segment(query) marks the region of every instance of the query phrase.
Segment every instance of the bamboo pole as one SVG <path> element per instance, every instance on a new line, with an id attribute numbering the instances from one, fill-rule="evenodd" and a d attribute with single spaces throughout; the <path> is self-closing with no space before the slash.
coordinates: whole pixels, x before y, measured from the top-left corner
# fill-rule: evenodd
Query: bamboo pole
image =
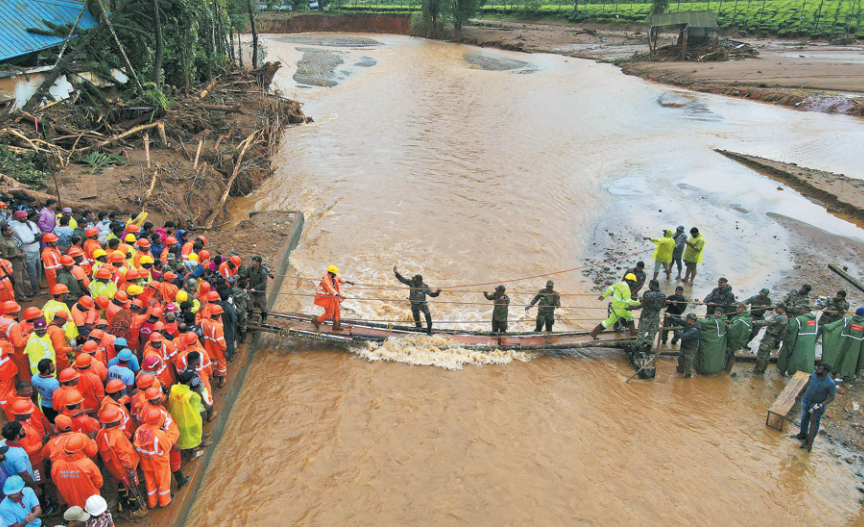
<path id="1" fill-rule="evenodd" d="M 148 169 L 151 169 L 151 164 L 149 144 L 149 134 L 145 132 L 143 136 L 145 153 L 146 163 Z M 151 189 L 152 192 L 152 186 Z"/>

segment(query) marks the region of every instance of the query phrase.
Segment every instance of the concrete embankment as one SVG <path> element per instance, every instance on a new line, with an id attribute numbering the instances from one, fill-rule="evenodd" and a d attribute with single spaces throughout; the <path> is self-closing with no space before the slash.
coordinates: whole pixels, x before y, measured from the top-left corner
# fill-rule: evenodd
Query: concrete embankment
<path id="1" fill-rule="evenodd" d="M 864 222 L 864 194 L 861 190 L 864 185 L 864 181 L 848 177 L 843 174 L 839 174 L 798 166 L 792 163 L 785 163 L 755 156 L 747 155 L 716 149 L 717 152 L 787 184 L 805 196 L 824 205 L 829 212 L 845 216 L 858 222 Z"/>
<path id="2" fill-rule="evenodd" d="M 411 35 L 411 21 L 409 15 L 387 14 L 324 14 L 292 15 L 277 13 L 267 13 L 256 19 L 258 31 L 262 33 L 291 33 L 314 32 L 382 33 L 405 35 Z"/>

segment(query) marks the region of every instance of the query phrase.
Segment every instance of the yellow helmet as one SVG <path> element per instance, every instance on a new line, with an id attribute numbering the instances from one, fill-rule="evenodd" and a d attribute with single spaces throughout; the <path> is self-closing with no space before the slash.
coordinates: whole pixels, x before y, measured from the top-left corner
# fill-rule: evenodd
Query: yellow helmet
<path id="1" fill-rule="evenodd" d="M 130 296 L 135 296 L 139 295 L 143 293 L 143 289 L 141 286 L 137 285 L 130 285 L 127 290 L 127 294 Z"/>
<path id="2" fill-rule="evenodd" d="M 199 261 L 199 259 L 198 255 L 194 253 L 190 253 L 188 256 L 188 259 L 192 261 L 197 262 Z"/>
<path id="3" fill-rule="evenodd" d="M 328 265 L 327 271 L 328 273 L 339 274 L 339 272 L 338 268 L 334 265 L 330 265 L 329 267 Z"/>
<path id="4" fill-rule="evenodd" d="M 637 281 L 637 280 L 636 276 L 632 273 L 627 273 L 629 274 L 625 275 L 624 279 L 630 281 Z"/>
<path id="5" fill-rule="evenodd" d="M 177 292 L 176 297 L 176 301 L 181 303 L 188 300 L 188 295 L 186 291 L 181 290 Z"/>
<path id="6" fill-rule="evenodd" d="M 134 234 L 127 234 L 124 241 L 134 243 L 136 240 L 136 238 Z"/>
<path id="7" fill-rule="evenodd" d="M 102 249 L 97 249 L 93 254 L 94 259 L 97 259 L 103 256 L 104 256 L 108 255 L 106 251 Z"/>
<path id="8" fill-rule="evenodd" d="M 154 263 L 154 259 L 150 256 L 142 256 L 139 261 L 141 265 L 149 263 L 150 264 Z"/>

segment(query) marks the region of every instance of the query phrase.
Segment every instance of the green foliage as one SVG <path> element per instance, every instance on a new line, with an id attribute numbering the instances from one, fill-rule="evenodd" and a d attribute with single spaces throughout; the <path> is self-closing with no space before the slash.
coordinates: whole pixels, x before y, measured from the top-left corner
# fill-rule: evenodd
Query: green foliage
<path id="1" fill-rule="evenodd" d="M 167 96 L 159 89 L 157 87 L 155 83 L 149 82 L 143 84 L 145 91 L 142 97 L 145 101 L 159 110 L 159 114 L 168 110 L 173 104 L 173 100 Z"/>
<path id="2" fill-rule="evenodd" d="M 650 9 L 651 14 L 659 14 L 665 12 L 669 6 L 669 0 L 652 0 L 651 11 Z"/>
<path id="3" fill-rule="evenodd" d="M 41 169 L 44 160 L 35 152 L 31 152 L 23 155 L 11 152 L 5 145 L 0 145 L 0 172 L 13 178 L 36 189 L 45 188 L 44 180 L 50 175 Z"/>
<path id="4" fill-rule="evenodd" d="M 412 18 L 412 28 L 415 34 L 429 38 L 436 38 L 442 34 L 444 20 L 451 8 L 451 3 L 447 0 L 422 0 L 420 12 Z"/>
<path id="5" fill-rule="evenodd" d="M 108 154 L 104 154 L 96 152 L 90 152 L 87 156 L 77 159 L 76 163 L 89 165 L 91 168 L 91 174 L 99 174 L 106 166 L 113 165 L 126 165 L 126 157 Z"/>

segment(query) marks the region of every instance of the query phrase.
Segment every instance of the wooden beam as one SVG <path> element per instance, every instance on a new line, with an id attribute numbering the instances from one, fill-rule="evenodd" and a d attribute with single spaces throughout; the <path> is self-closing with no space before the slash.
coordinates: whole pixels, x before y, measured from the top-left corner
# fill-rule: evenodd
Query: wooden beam
<path id="1" fill-rule="evenodd" d="M 862 291 L 864 291 L 864 285 L 859 281 L 851 276 L 842 269 L 837 265 L 832 263 L 827 266 L 833 271 L 848 281 L 857 288 Z"/>
<path id="2" fill-rule="evenodd" d="M 766 426 L 770 427 L 782 432 L 785 421 L 787 416 L 803 391 L 807 386 L 810 375 L 808 372 L 798 371 L 794 375 L 769 409 L 766 420 Z"/>

